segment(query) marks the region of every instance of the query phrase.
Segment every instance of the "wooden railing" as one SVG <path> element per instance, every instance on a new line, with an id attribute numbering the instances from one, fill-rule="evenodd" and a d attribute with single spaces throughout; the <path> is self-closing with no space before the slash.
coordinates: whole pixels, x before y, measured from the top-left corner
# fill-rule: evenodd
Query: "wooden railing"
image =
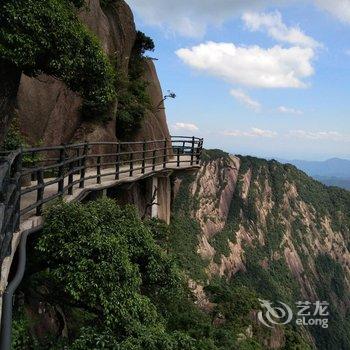
<path id="1" fill-rule="evenodd" d="M 0 223 L 1 227 L 0 234 L 0 254 L 1 262 L 3 258 L 11 253 L 11 247 L 12 233 L 19 229 L 20 221 L 20 197 L 21 191 L 20 184 L 22 161 L 22 155 L 20 151 L 16 151 L 6 155 L 1 155 L 0 162 Z"/>
<path id="2" fill-rule="evenodd" d="M 19 227 L 21 217 L 31 214 L 41 216 L 44 204 L 64 195 L 73 195 L 75 190 L 84 188 L 87 181 L 93 181 L 97 184 L 103 183 L 104 178 L 110 179 L 111 175 L 116 180 L 127 177 L 132 178 L 136 174 L 141 175 L 159 171 L 168 167 L 176 168 L 184 165 L 193 166 L 199 164 L 202 152 L 203 139 L 183 136 L 174 136 L 170 139 L 157 140 L 138 142 L 88 142 L 50 147 L 42 147 L 18 150 L 13 152 L 0 154 L 0 263 L 10 252 L 12 235 Z M 45 189 L 50 189 L 50 193 L 45 193 Z M 52 192 L 53 186 L 58 188 Z M 31 198 L 26 201 L 20 199 Z"/>

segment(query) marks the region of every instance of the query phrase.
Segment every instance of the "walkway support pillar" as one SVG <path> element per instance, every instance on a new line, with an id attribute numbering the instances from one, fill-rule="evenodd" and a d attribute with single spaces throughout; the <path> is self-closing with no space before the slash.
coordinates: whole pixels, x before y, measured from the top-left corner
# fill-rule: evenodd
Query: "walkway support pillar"
<path id="1" fill-rule="evenodd" d="M 157 176 L 153 176 L 152 179 L 152 190 L 151 194 L 153 197 L 153 201 L 154 203 L 151 208 L 151 218 L 158 218 L 158 178 Z"/>
<path id="2" fill-rule="evenodd" d="M 168 224 L 170 223 L 170 217 L 171 195 L 171 186 L 170 173 L 164 173 L 166 174 L 152 177 L 152 194 L 154 195 L 156 189 L 156 194 L 154 198 L 154 203 L 155 203 L 152 207 L 152 212 L 151 214 L 152 218 L 157 218 L 164 221 Z"/>

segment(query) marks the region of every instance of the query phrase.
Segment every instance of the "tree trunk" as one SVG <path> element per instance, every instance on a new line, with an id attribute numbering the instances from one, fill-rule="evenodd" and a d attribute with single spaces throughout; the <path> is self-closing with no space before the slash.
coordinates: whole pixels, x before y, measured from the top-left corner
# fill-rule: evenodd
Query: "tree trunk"
<path id="1" fill-rule="evenodd" d="M 16 99 L 21 77 L 21 71 L 15 67 L 10 65 L 6 64 L 0 60 L 0 146 L 3 142 L 6 134 L 12 117 L 13 117 L 16 104 Z"/>

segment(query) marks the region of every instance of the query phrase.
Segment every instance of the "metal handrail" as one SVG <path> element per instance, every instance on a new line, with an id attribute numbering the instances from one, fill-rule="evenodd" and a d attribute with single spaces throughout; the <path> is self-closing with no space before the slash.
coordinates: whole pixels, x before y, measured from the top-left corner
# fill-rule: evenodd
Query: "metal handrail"
<path id="1" fill-rule="evenodd" d="M 170 139 L 136 141 L 132 142 L 86 142 L 82 143 L 19 149 L 11 152 L 0 152 L 0 264 L 6 255 L 10 254 L 12 235 L 19 227 L 21 216 L 35 210 L 35 215 L 42 215 L 43 204 L 47 203 L 58 197 L 65 195 L 72 195 L 77 186 L 81 189 L 85 187 L 85 181 L 96 179 L 96 183 L 100 184 L 102 179 L 107 176 L 115 175 L 115 179 L 119 180 L 121 174 L 128 174 L 127 177 L 131 177 L 141 170 L 141 175 L 152 173 L 158 169 L 162 170 L 171 164 L 180 167 L 184 161 L 192 166 L 198 165 L 201 158 L 203 143 L 203 139 L 197 137 L 175 136 Z M 32 192 L 36 192 L 36 199 L 28 203 L 26 207 L 20 208 L 21 196 L 25 196 Z M 45 188 L 57 184 L 57 191 L 45 196 Z M 30 179 L 30 186 L 21 186 L 26 178 Z M 113 168 L 113 172 L 104 173 L 100 170 Z M 92 169 L 96 169 L 96 173 L 86 172 Z M 186 156 L 185 160 L 181 156 Z"/>

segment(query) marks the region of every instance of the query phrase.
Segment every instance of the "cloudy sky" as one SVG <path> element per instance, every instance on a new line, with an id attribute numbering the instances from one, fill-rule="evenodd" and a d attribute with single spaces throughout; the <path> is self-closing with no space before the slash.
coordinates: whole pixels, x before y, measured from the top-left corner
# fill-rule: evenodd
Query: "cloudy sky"
<path id="1" fill-rule="evenodd" d="M 236 154 L 249 154 L 265 157 L 294 158 L 320 160 L 332 157 L 350 158 L 350 0 L 171 0 L 126 0 L 134 11 L 138 28 L 153 38 L 157 49 L 152 55 L 159 60 L 155 61 L 164 92 L 170 90 L 176 93 L 176 100 L 167 100 L 167 115 L 172 134 L 200 135 L 204 137 L 206 147 L 223 149 Z"/>

